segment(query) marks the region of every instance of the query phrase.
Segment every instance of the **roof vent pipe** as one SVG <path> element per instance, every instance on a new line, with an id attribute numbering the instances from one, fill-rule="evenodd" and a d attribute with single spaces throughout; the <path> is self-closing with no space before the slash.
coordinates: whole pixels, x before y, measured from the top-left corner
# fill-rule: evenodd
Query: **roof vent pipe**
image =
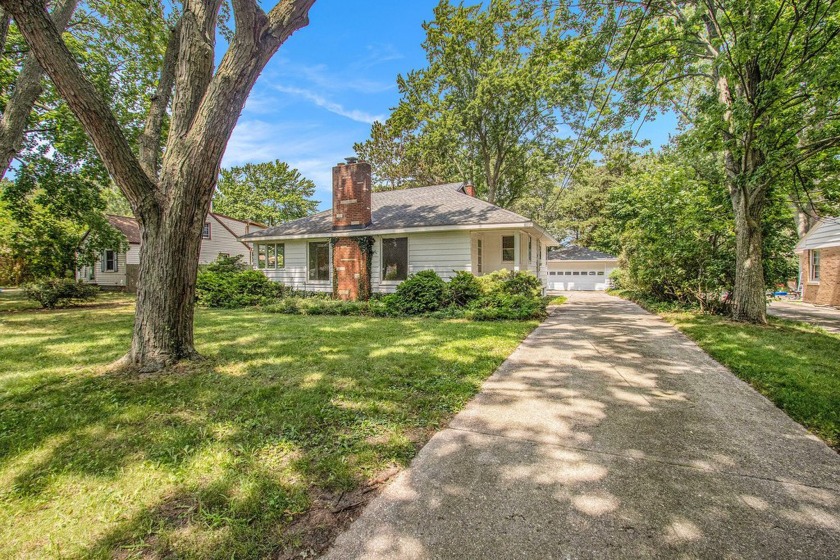
<path id="1" fill-rule="evenodd" d="M 358 162 L 358 158 L 356 157 L 348 157 L 344 159 L 349 164 L 354 164 Z"/>

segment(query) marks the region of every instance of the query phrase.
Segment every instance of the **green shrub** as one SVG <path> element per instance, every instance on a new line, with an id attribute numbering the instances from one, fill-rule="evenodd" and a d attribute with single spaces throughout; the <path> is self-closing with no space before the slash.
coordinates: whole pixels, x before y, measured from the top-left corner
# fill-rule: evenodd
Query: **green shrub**
<path id="1" fill-rule="evenodd" d="M 58 306 L 65 306 L 95 299 L 99 291 L 97 287 L 70 279 L 51 278 L 36 282 L 27 284 L 23 286 L 25 296 L 30 300 L 38 302 L 43 308 L 52 309 Z"/>
<path id="2" fill-rule="evenodd" d="M 198 272 L 196 287 L 196 298 L 199 305 L 220 308 L 235 308 L 272 303 L 289 291 L 282 284 L 273 282 L 266 277 L 261 271 L 245 268 L 238 262 L 239 258 L 221 257 L 215 263 L 205 266 Z"/>
<path id="3" fill-rule="evenodd" d="M 448 283 L 448 299 L 450 303 L 458 306 L 463 307 L 482 296 L 483 292 L 481 284 L 475 276 L 469 272 L 463 271 L 457 271 L 455 275 Z"/>
<path id="4" fill-rule="evenodd" d="M 443 306 L 447 297 L 447 285 L 434 270 L 425 270 L 409 276 L 407 280 L 399 284 L 393 297 L 384 298 L 388 310 L 396 314 L 417 315 L 437 311 Z"/>
<path id="5" fill-rule="evenodd" d="M 508 294 L 497 292 L 483 296 L 472 303 L 465 312 L 465 318 L 481 321 L 496 320 L 517 320 L 540 319 L 546 317 L 546 300 L 540 297 L 518 294 Z"/>
<path id="6" fill-rule="evenodd" d="M 488 274 L 478 278 L 485 294 L 490 294 L 501 293 L 511 295 L 520 295 L 532 297 L 539 297 L 542 292 L 542 284 L 536 276 L 530 272 L 526 271 L 510 271 L 503 269 Z"/>

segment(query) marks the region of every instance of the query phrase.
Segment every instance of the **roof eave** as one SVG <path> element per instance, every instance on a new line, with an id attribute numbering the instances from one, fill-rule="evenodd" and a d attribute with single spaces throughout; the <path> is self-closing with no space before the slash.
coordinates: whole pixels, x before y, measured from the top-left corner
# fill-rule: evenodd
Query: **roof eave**
<path id="1" fill-rule="evenodd" d="M 532 222 L 523 222 L 492 224 L 451 225 L 439 226 L 423 226 L 399 228 L 365 229 L 338 231 L 318 232 L 284 235 L 259 235 L 264 232 L 256 232 L 237 238 L 244 241 L 278 241 L 334 237 L 352 237 L 368 235 L 384 235 L 453 231 L 494 230 L 519 229 L 536 229 L 550 245 L 557 242 L 549 233 Z"/>

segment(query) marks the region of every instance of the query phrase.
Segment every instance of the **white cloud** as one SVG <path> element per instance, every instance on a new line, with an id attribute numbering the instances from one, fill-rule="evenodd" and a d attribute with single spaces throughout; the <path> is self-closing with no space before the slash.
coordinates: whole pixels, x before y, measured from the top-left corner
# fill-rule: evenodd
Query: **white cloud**
<path id="1" fill-rule="evenodd" d="M 309 90 L 302 88 L 283 86 L 274 86 L 277 91 L 303 98 L 328 111 L 361 123 L 372 124 L 375 120 L 383 121 L 387 118 L 382 115 L 374 115 L 360 110 L 352 109 L 347 109 L 337 102 L 331 101 L 321 95 Z"/>

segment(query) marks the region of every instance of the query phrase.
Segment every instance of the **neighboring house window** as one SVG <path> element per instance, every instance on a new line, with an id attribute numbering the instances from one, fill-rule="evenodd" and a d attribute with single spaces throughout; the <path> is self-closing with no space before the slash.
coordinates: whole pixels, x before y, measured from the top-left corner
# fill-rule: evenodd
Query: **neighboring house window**
<path id="1" fill-rule="evenodd" d="M 230 257 L 229 253 L 224 252 L 220 252 L 218 255 L 218 258 L 228 258 Z"/>
<path id="2" fill-rule="evenodd" d="M 382 239 L 382 279 L 388 281 L 398 281 L 407 279 L 408 261 L 408 237 L 392 238 Z"/>
<path id="3" fill-rule="evenodd" d="M 529 263 L 533 261 L 532 252 L 532 239 L 529 235 L 528 244 L 528 259 Z"/>
<path id="4" fill-rule="evenodd" d="M 810 280 L 816 282 L 820 280 L 820 250 L 810 250 Z"/>
<path id="5" fill-rule="evenodd" d="M 477 243 L 477 271 L 479 274 L 483 272 L 483 247 L 482 240 L 478 238 Z"/>
<path id="6" fill-rule="evenodd" d="M 88 280 L 95 280 L 95 271 L 93 266 L 86 267 L 86 268 Z"/>
<path id="7" fill-rule="evenodd" d="M 257 268 L 262 269 L 279 269 L 284 268 L 285 261 L 284 256 L 284 244 L 260 244 L 256 246 L 257 256 Z"/>
<path id="8" fill-rule="evenodd" d="M 502 236 L 502 262 L 513 262 L 515 258 L 515 243 L 514 236 Z"/>
<path id="9" fill-rule="evenodd" d="M 322 280 L 329 280 L 330 276 L 329 265 L 329 242 L 311 242 L 308 244 L 309 256 L 309 270 L 308 274 L 309 280 L 315 281 Z"/>
<path id="10" fill-rule="evenodd" d="M 211 239 L 211 226 L 210 222 L 205 222 L 202 231 L 202 239 Z"/>
<path id="11" fill-rule="evenodd" d="M 117 252 L 112 250 L 104 250 L 101 261 L 101 267 L 102 272 L 118 272 L 118 263 Z"/>

